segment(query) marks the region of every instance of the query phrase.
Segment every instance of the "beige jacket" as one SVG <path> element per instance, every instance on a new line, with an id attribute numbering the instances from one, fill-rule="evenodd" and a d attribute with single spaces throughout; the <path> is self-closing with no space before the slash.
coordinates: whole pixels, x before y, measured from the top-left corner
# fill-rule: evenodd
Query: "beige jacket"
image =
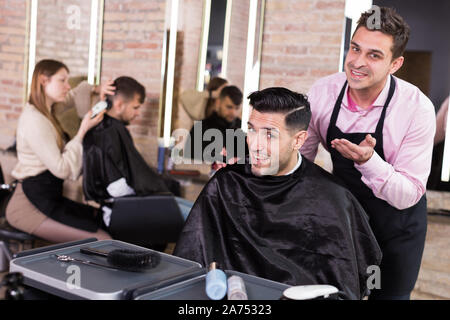
<path id="1" fill-rule="evenodd" d="M 18 121 L 17 134 L 17 152 L 18 162 L 11 173 L 14 178 L 20 180 L 33 176 L 48 170 L 58 178 L 75 180 L 80 176 L 82 164 L 82 141 L 77 136 L 66 144 L 62 152 L 60 150 L 57 144 L 57 132 L 50 121 L 32 105 L 27 103 L 24 108 Z M 83 114 L 91 107 L 91 86 L 84 84 L 79 86 L 70 92 L 66 100 L 65 105 L 71 107 L 76 106 L 79 114 Z"/>

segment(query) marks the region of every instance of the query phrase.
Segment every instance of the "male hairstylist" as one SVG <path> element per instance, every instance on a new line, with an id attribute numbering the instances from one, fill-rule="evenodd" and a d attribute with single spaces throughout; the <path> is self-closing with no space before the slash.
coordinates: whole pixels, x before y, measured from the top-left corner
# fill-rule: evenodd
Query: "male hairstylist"
<path id="1" fill-rule="evenodd" d="M 403 53 L 409 37 L 409 26 L 393 9 L 381 7 L 380 12 L 380 28 L 372 30 L 367 22 L 371 20 L 372 14 L 368 12 L 362 14 L 352 39 L 345 63 L 345 73 L 339 73 L 317 80 L 308 94 L 311 105 L 312 117 L 308 132 L 309 137 L 300 152 L 311 161 L 316 157 L 318 144 L 322 143 L 331 154 L 333 165 L 333 173 L 343 181 L 360 202 L 369 215 L 371 226 L 383 253 L 381 265 L 381 287 L 372 291 L 369 299 L 397 299 L 408 300 L 416 282 L 421 262 L 427 227 L 426 196 L 426 184 L 430 169 L 435 128 L 435 112 L 431 101 L 414 85 L 392 76 L 402 65 L 404 60 Z"/>

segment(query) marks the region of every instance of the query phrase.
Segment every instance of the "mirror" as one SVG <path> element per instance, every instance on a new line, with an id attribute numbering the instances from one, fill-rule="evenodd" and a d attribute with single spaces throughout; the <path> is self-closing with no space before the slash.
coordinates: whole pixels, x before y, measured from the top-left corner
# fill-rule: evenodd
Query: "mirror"
<path id="1" fill-rule="evenodd" d="M 192 120 L 180 104 L 179 95 L 186 90 L 204 91 L 205 83 L 213 74 L 226 78 L 230 83 L 239 87 L 245 96 L 259 88 L 259 73 L 265 0 L 243 0 L 239 1 L 225 0 L 166 0 L 166 35 L 163 47 L 164 52 L 163 57 L 162 82 L 159 127 L 158 131 L 165 146 L 169 146 L 171 132 L 175 129 L 182 128 L 189 130 L 193 124 Z M 248 112 L 248 101 L 244 99 L 242 110 L 242 121 Z"/>
<path id="2" fill-rule="evenodd" d="M 232 5 L 232 0 L 213 0 L 205 2 L 204 13 L 204 18 L 201 43 L 202 48 L 200 52 L 198 70 L 197 91 L 204 91 L 210 79 L 216 76 L 223 77 L 226 75 L 224 63 L 226 64 L 226 53 L 224 57 L 224 51 L 228 46 L 228 42 L 225 38 L 225 33 L 229 34 L 229 12 Z M 228 22 L 226 19 L 228 16 Z"/>
<path id="3" fill-rule="evenodd" d="M 197 91 L 204 90 L 209 80 L 216 75 L 228 80 L 230 84 L 237 85 L 243 92 L 245 98 L 251 93 L 259 89 L 259 77 L 263 23 L 265 0 L 249 0 L 243 1 L 221 0 L 207 0 L 204 8 L 205 12 L 199 62 L 199 68 L 197 78 Z M 248 100 L 244 98 L 242 109 L 242 129 L 246 132 L 249 108 Z"/>
<path id="4" fill-rule="evenodd" d="M 62 61 L 69 67 L 71 78 L 87 79 L 90 84 L 98 84 L 101 64 L 101 42 L 104 0 L 79 0 L 75 1 L 59 0 L 31 0 L 29 4 L 31 6 L 29 19 L 30 23 L 28 38 L 29 48 L 28 53 L 28 75 L 26 83 L 28 83 L 27 96 L 31 82 L 32 75 L 36 62 L 49 58 Z"/>

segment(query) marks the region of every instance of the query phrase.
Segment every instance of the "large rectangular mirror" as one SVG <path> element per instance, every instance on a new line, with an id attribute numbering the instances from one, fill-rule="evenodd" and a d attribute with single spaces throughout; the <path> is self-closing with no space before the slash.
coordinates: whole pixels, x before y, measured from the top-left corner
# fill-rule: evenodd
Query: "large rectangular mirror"
<path id="1" fill-rule="evenodd" d="M 213 76 L 225 77 L 229 83 L 238 86 L 246 97 L 251 92 L 259 89 L 259 73 L 265 0 L 183 0 L 166 0 L 166 39 L 164 45 L 161 98 L 159 129 L 160 136 L 166 148 L 169 144 L 171 132 L 178 128 L 190 129 L 192 121 L 182 109 L 179 102 L 179 95 L 186 90 L 192 90 L 203 91 L 209 79 Z M 248 113 L 248 101 L 244 99 L 242 110 L 242 116 L 243 124 Z M 180 111 L 184 112 L 186 123 L 180 118 Z"/>
<path id="2" fill-rule="evenodd" d="M 35 64 L 42 59 L 52 59 L 62 61 L 69 67 L 71 78 L 86 79 L 91 84 L 98 83 L 101 63 L 101 42 L 104 0 L 30 0 L 29 5 L 29 25 L 28 40 L 29 46 L 28 51 L 27 96 Z"/>

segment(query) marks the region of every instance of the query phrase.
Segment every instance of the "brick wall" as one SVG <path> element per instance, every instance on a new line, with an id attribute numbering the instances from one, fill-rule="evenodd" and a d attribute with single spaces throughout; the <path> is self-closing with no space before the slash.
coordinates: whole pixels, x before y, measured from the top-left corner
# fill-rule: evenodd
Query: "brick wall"
<path id="1" fill-rule="evenodd" d="M 40 0 L 38 4 L 36 50 L 36 62 L 45 59 L 55 59 L 63 61 L 69 68 L 71 76 L 87 76 L 88 70 L 89 47 L 90 33 L 90 24 L 91 0 L 78 0 L 74 1 L 60 0 Z"/>
<path id="2" fill-rule="evenodd" d="M 345 0 L 304 0 L 300 1 L 290 0 L 266 0 L 261 69 L 260 87 L 283 86 L 301 92 L 306 92 L 315 80 L 338 71 L 341 39 L 343 28 Z"/>
<path id="3" fill-rule="evenodd" d="M 25 0 L 0 0 L 0 85 L 0 148 L 6 148 L 11 145 L 14 139 L 15 130 L 18 117 L 22 109 L 24 93 L 24 74 L 26 22 L 26 5 Z"/>
<path id="4" fill-rule="evenodd" d="M 161 63 L 166 3 L 166 0 L 135 0 L 126 2 L 119 0 L 105 0 L 102 65 L 102 80 L 125 75 L 133 77 L 145 86 L 147 93 L 147 100 L 142 108 L 140 117 L 129 126 L 137 147 L 147 161 L 156 166 L 157 152 L 157 133 L 160 87 L 161 81 Z"/>

